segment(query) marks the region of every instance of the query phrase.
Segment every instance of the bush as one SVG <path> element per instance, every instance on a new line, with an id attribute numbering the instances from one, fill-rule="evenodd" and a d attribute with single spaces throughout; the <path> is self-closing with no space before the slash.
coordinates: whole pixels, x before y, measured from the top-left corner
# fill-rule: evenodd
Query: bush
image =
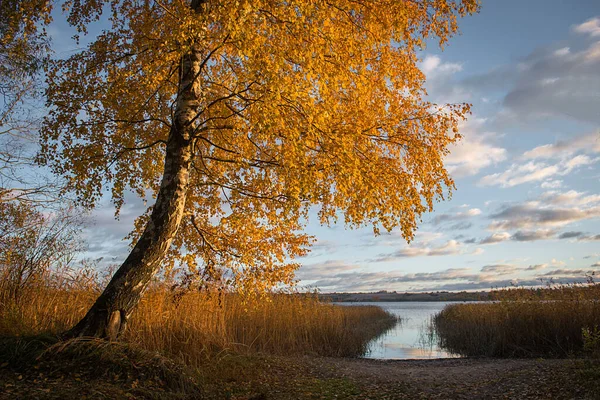
<path id="1" fill-rule="evenodd" d="M 3 296 L 0 301 L 5 301 L 9 298 L 16 301 L 30 288 L 34 286 L 39 282 L 46 281 L 52 269 L 63 268 L 71 263 L 80 248 L 80 242 L 78 238 L 80 227 L 80 222 L 71 209 L 64 209 L 53 214 L 46 215 L 32 207 L 30 204 L 9 201 L 0 203 L 0 294 Z"/>

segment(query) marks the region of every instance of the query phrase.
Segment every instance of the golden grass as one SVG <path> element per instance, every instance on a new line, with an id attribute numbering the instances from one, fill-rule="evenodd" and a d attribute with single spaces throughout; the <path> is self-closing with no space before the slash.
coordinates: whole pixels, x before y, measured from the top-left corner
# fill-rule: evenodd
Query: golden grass
<path id="1" fill-rule="evenodd" d="M 448 306 L 434 318 L 433 324 L 442 347 L 454 353 L 466 356 L 521 357 L 553 356 L 566 357 L 596 352 L 597 343 L 592 343 L 590 338 L 600 325 L 600 300 L 598 296 L 600 285 L 594 284 L 588 286 L 562 286 L 545 289 L 541 292 L 536 289 L 530 290 L 523 289 L 496 291 L 495 297 L 502 300 L 492 303 L 478 303 L 456 304 Z"/>
<path id="2" fill-rule="evenodd" d="M 246 301 L 237 295 L 199 292 L 185 294 L 178 302 L 174 302 L 172 292 L 157 285 L 146 294 L 131 318 L 123 339 L 141 349 L 159 352 L 190 365 L 198 364 L 221 352 L 248 353 L 257 352 L 282 355 L 305 354 L 328 356 L 359 356 L 365 352 L 369 341 L 396 323 L 396 318 L 375 306 L 339 306 L 320 302 L 317 297 L 285 294 L 271 294 L 260 300 Z M 98 294 L 97 289 L 91 286 L 87 288 L 66 288 L 40 284 L 24 292 L 18 302 L 2 295 L 0 284 L 0 336 L 29 336 L 47 333 L 58 334 L 73 326 L 85 313 Z"/>

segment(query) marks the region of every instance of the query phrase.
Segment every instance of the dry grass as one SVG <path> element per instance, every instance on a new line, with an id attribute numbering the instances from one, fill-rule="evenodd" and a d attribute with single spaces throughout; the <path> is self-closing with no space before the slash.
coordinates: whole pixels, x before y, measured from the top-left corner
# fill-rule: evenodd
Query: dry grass
<path id="1" fill-rule="evenodd" d="M 217 293 L 197 292 L 188 293 L 176 302 L 168 289 L 156 285 L 145 296 L 133 315 L 123 339 L 141 349 L 160 353 L 194 366 L 219 353 L 234 353 L 305 354 L 329 356 L 358 356 L 364 353 L 369 341 L 396 323 L 396 318 L 375 306 L 338 306 L 320 302 L 316 296 L 306 296 L 283 294 L 271 294 L 259 300 L 249 301 L 232 294 L 222 295 Z M 3 297 L 0 284 L 0 336 L 30 336 L 44 334 L 59 334 L 75 324 L 85 313 L 98 294 L 97 286 L 90 281 L 88 285 L 72 285 L 64 282 L 60 284 L 41 283 L 27 290 L 18 301 Z"/>
<path id="2" fill-rule="evenodd" d="M 475 303 L 450 305 L 435 317 L 433 323 L 441 346 L 454 353 L 466 356 L 520 357 L 554 356 L 565 357 L 583 354 L 594 355 L 600 347 L 600 340 L 594 336 L 600 326 L 600 285 L 592 283 L 588 285 L 557 286 L 540 290 L 515 289 L 496 291 L 494 294 L 498 301 L 493 303 Z"/>

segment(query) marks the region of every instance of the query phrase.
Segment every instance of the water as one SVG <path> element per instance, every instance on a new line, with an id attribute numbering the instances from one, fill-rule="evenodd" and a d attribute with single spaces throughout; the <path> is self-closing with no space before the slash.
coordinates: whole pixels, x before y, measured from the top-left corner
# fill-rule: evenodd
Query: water
<path id="1" fill-rule="evenodd" d="M 442 310 L 450 302 L 366 302 L 364 303 L 345 303 L 355 305 L 376 305 L 393 314 L 399 316 L 402 320 L 397 326 L 371 342 L 369 346 L 369 351 L 364 358 L 385 359 L 427 359 L 457 357 L 439 348 L 435 339 L 429 338 L 428 329 L 431 317 Z"/>

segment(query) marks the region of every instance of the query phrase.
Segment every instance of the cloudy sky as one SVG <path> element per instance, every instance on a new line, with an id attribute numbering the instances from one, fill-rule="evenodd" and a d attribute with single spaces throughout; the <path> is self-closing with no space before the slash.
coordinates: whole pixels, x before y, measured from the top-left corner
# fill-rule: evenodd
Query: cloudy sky
<path id="1" fill-rule="evenodd" d="M 481 13 L 461 21 L 461 36 L 455 37 L 443 52 L 433 44 L 422 54 L 422 69 L 427 74 L 429 95 L 437 102 L 469 102 L 473 104 L 473 116 L 461 127 L 464 138 L 447 159 L 447 165 L 455 178 L 457 189 L 451 201 L 437 204 L 435 212 L 424 216 L 414 241 L 408 245 L 397 232 L 374 237 L 371 229 L 347 230 L 342 226 L 324 227 L 312 222 L 307 230 L 318 239 L 311 254 L 300 260 L 303 266 L 298 273 L 302 285 L 320 288 L 322 292 L 392 290 L 402 291 L 441 290 L 482 290 L 513 284 L 531 285 L 552 279 L 563 282 L 584 280 L 586 274 L 600 269 L 600 3 L 596 0 L 484 0 Z M 90 256 L 118 262 L 126 251 L 126 242 L 122 241 L 141 209 L 138 203 L 132 202 L 124 208 L 120 221 L 114 222 L 110 208 L 101 208 L 95 213 L 93 227 L 87 231 Z"/>

